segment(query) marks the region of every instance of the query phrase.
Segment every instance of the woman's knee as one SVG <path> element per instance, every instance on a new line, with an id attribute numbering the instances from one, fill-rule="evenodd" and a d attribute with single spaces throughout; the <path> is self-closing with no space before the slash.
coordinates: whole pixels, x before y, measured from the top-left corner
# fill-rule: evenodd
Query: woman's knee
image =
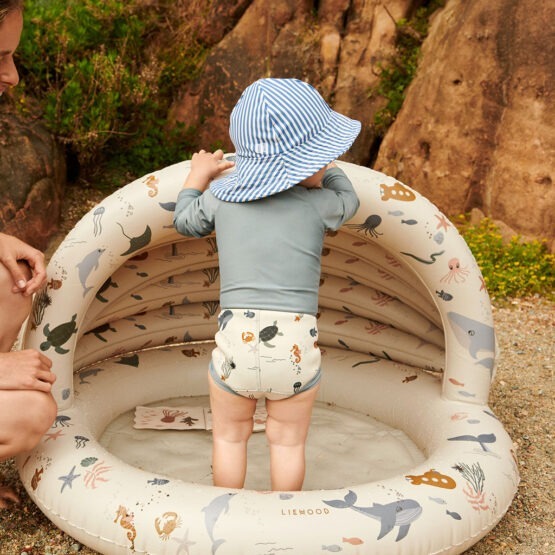
<path id="1" fill-rule="evenodd" d="M 26 410 L 20 412 L 22 418 L 16 418 L 13 427 L 14 433 L 11 442 L 15 454 L 21 452 L 27 451 L 35 447 L 44 435 L 51 427 L 57 415 L 57 406 L 53 396 L 49 393 L 34 391 L 26 391 L 22 397 L 21 401 Z"/>

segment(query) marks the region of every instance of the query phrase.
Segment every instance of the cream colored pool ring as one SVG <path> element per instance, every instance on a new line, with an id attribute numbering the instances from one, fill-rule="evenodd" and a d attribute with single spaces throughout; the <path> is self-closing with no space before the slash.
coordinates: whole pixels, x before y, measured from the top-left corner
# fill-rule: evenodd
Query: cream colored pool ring
<path id="1" fill-rule="evenodd" d="M 132 407 L 172 397 L 206 395 L 206 368 L 218 310 L 217 252 L 214 238 L 187 239 L 177 235 L 171 224 L 175 199 L 190 165 L 187 161 L 147 175 L 116 192 L 90 211 L 68 235 L 49 263 L 47 290 L 35 299 L 33 318 L 24 335 L 24 346 L 40 349 L 53 359 L 58 378 L 55 391 L 60 409 L 56 423 L 35 450 L 17 459 L 21 479 L 36 504 L 62 530 L 101 553 L 184 553 L 253 554 L 286 551 L 303 555 L 328 551 L 376 554 L 462 553 L 492 529 L 511 504 L 519 479 L 512 441 L 486 404 L 495 360 L 495 340 L 489 299 L 476 261 L 456 229 L 439 210 L 411 188 L 371 169 L 340 163 L 354 184 L 362 204 L 356 216 L 337 233 L 326 237 L 320 298 L 320 343 L 323 350 L 324 376 L 319 400 L 370 415 L 389 425 L 403 430 L 426 455 L 426 462 L 395 478 L 330 490 L 287 493 L 220 489 L 152 474 L 126 464 L 102 448 L 97 441 L 109 422 Z"/>

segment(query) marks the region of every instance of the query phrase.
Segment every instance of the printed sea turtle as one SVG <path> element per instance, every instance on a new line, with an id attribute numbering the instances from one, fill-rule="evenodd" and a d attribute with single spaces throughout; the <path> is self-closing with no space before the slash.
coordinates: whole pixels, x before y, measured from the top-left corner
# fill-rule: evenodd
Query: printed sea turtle
<path id="1" fill-rule="evenodd" d="M 277 325 L 277 321 L 274 321 L 274 324 L 266 327 L 261 330 L 259 336 L 259 341 L 263 343 L 267 347 L 272 348 L 276 346 L 271 344 L 268 342 L 273 339 L 276 335 L 279 336 L 283 336 L 283 333 L 279 332 Z"/>
<path id="2" fill-rule="evenodd" d="M 50 325 L 47 323 L 42 330 L 46 338 L 45 342 L 41 343 L 40 348 L 42 351 L 46 351 L 52 346 L 54 347 L 56 352 L 60 354 L 64 354 L 69 352 L 69 350 L 62 348 L 62 345 L 68 341 L 73 334 L 77 332 L 76 320 L 77 314 L 73 314 L 71 321 L 65 322 L 55 327 L 54 329 L 50 330 Z"/>

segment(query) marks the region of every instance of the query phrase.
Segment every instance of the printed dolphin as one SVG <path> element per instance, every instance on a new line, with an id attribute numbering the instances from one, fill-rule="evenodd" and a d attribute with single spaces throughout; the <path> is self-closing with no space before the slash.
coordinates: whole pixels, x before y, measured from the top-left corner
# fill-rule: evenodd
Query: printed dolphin
<path id="1" fill-rule="evenodd" d="M 202 512 L 205 512 L 205 523 L 208 534 L 212 542 L 212 555 L 215 553 L 219 546 L 225 542 L 225 539 L 214 540 L 214 530 L 216 523 L 222 514 L 227 512 L 229 508 L 229 503 L 232 497 L 236 495 L 235 493 L 227 493 L 213 499 L 207 506 L 202 509 Z"/>
<path id="2" fill-rule="evenodd" d="M 416 500 L 410 499 L 402 499 L 386 504 L 373 503 L 371 507 L 356 507 L 357 495 L 350 489 L 343 500 L 322 501 L 326 504 L 335 508 L 350 508 L 357 512 L 380 521 L 381 528 L 377 539 L 379 540 L 389 533 L 396 526 L 400 527 L 395 542 L 399 541 L 406 537 L 409 531 L 411 524 L 422 514 L 422 507 Z"/>
<path id="3" fill-rule="evenodd" d="M 495 434 L 491 433 L 489 434 L 479 434 L 478 436 L 470 435 L 465 435 L 449 438 L 448 437 L 448 441 L 471 441 L 479 443 L 484 452 L 488 452 L 491 450 L 487 448 L 486 444 L 491 444 L 496 442 L 496 438 Z"/>
<path id="4" fill-rule="evenodd" d="M 99 264 L 99 260 L 101 256 L 105 251 L 105 249 L 97 248 L 92 251 L 80 262 L 75 266 L 78 268 L 79 276 L 80 281 L 84 291 L 82 296 L 85 297 L 88 292 L 92 287 L 87 287 L 86 282 L 88 278 L 92 271 L 98 269 Z"/>
<path id="5" fill-rule="evenodd" d="M 495 359 L 491 356 L 478 360 L 478 353 L 484 351 L 488 353 L 495 353 L 495 336 L 493 327 L 467 317 L 461 314 L 453 312 L 448 312 L 447 314 L 456 338 L 461 345 L 468 350 L 472 358 L 476 359 L 478 364 L 485 366 L 492 373 Z"/>

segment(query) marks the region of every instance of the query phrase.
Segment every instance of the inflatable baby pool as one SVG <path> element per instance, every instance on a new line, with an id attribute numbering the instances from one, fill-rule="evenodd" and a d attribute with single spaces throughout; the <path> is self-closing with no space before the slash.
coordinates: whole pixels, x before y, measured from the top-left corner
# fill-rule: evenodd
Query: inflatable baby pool
<path id="1" fill-rule="evenodd" d="M 142 177 L 108 197 L 86 215 L 67 236 L 49 262 L 47 287 L 35 300 L 32 318 L 22 336 L 25 348 L 37 348 L 52 358 L 58 379 L 54 387 L 60 414 L 37 448 L 17 459 L 20 476 L 30 496 L 54 524 L 87 546 L 105 554 L 258 554 L 285 551 L 304 555 L 327 552 L 421 555 L 463 552 L 490 531 L 508 510 L 519 481 L 512 441 L 486 403 L 495 366 L 495 337 L 489 299 L 476 261 L 455 228 L 439 210 L 410 187 L 371 169 L 341 162 L 362 200 L 358 214 L 339 231 L 326 237 L 322 261 L 319 322 L 324 374 L 318 402 L 323 406 L 370 416 L 386 425 L 404 432 L 423 454 L 419 462 L 395 475 L 376 480 L 351 482 L 332 489 L 315 488 L 297 493 L 223 489 L 166 474 L 162 462 L 155 470 L 129 464 L 101 445 L 100 438 L 111 422 L 134 407 L 180 397 L 193 399 L 207 395 L 206 371 L 219 311 L 218 259 L 215 238 L 191 239 L 177 235 L 172 224 L 176 197 L 190 164 L 183 162 Z"/>

